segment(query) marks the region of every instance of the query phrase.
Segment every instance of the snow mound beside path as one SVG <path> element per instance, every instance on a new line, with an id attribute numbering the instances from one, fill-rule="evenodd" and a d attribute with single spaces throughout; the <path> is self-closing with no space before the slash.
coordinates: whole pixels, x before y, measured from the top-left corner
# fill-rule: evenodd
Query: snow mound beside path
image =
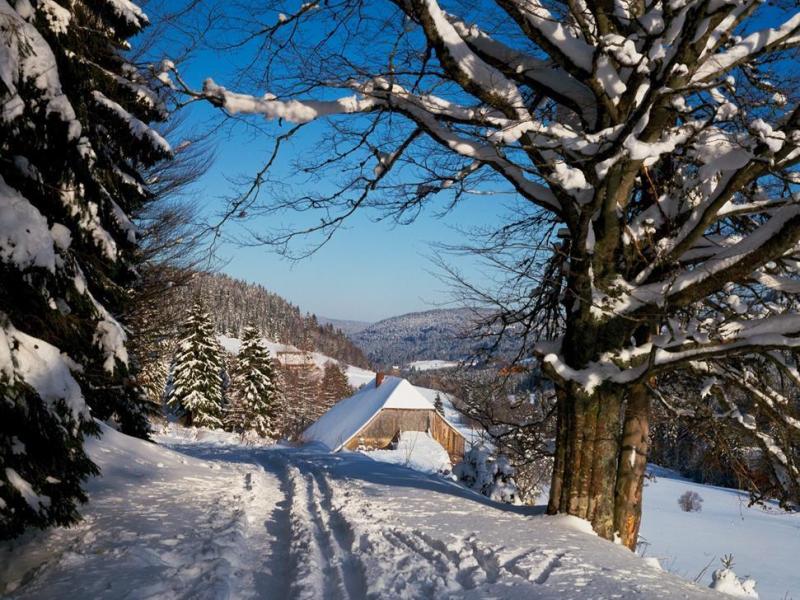
<path id="1" fill-rule="evenodd" d="M 426 473 L 449 473 L 453 468 L 446 450 L 435 440 L 425 432 L 409 431 L 401 433 L 395 448 L 384 450 L 375 450 L 363 453 L 375 460 L 403 466 Z"/>

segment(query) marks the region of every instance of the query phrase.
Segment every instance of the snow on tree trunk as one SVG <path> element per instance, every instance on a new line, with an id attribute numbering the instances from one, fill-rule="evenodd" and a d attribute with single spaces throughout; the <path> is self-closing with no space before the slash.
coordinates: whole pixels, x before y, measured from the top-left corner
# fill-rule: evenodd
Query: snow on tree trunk
<path id="1" fill-rule="evenodd" d="M 301 68 L 280 50 L 264 64 L 285 60 L 280 78 L 262 74 L 268 88 L 253 96 L 228 90 L 209 79 L 197 90 L 176 73 L 177 86 L 188 96 L 204 99 L 228 112 L 297 123 L 355 114 L 354 151 L 320 159 L 319 168 L 356 173 L 333 193 L 303 196 L 288 204 L 302 211 L 321 206 L 320 223 L 309 232 L 326 240 L 358 206 L 375 206 L 403 222 L 436 195 L 455 206 L 470 189 L 509 191 L 522 200 L 513 222 L 489 232 L 479 252 L 492 265 L 505 265 L 506 283 L 476 297 L 498 304 L 492 335 L 525 333 L 520 359 L 536 358 L 558 392 L 558 431 L 550 510 L 587 518 L 604 538 L 619 537 L 633 549 L 640 517 L 649 405 L 654 397 L 676 418 L 706 419 L 717 427 L 736 431 L 769 467 L 764 477 L 748 482 L 756 498 L 773 497 L 790 509 L 800 503 L 798 376 L 800 228 L 800 82 L 791 66 L 800 38 L 800 11 L 791 6 L 769 7 L 756 0 L 615 3 L 614 7 L 582 3 L 497 0 L 479 11 L 451 2 L 445 11 L 436 0 L 389 1 L 378 19 L 362 18 L 384 9 L 374 2 L 349 12 L 316 5 L 256 34 L 274 37 L 264 48 L 297 48 L 313 41 L 317 26 L 359 32 L 356 40 L 314 44 L 314 69 Z M 285 246 L 298 233 L 275 232 L 267 241 Z M 237 203 L 230 214 L 257 207 Z M 318 97 L 296 97 L 323 88 Z M 397 45 L 411 49 L 397 57 Z"/>

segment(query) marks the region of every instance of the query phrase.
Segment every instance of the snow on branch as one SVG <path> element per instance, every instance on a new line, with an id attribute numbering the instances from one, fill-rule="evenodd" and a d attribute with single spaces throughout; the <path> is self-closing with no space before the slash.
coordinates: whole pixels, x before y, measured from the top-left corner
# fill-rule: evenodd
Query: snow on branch
<path id="1" fill-rule="evenodd" d="M 111 100 L 98 91 L 93 91 L 92 95 L 96 103 L 108 110 L 118 118 L 125 122 L 129 130 L 133 136 L 141 140 L 146 140 L 152 147 L 166 156 L 171 155 L 172 151 L 168 142 L 155 130 L 131 114 L 115 101 Z"/>
<path id="2" fill-rule="evenodd" d="M 497 69 L 483 61 L 468 46 L 435 0 L 413 1 L 415 10 L 428 38 L 433 44 L 443 66 L 450 71 L 453 79 L 463 86 L 466 91 L 474 94 L 491 105 L 503 110 L 509 116 L 515 116 L 520 119 L 530 118 L 518 87 Z"/>
<path id="3" fill-rule="evenodd" d="M 516 123 L 488 110 L 469 108 L 429 95 L 414 95 L 401 86 L 380 78 L 361 84 L 350 82 L 350 86 L 358 93 L 336 100 L 327 101 L 305 100 L 280 100 L 270 93 L 260 97 L 232 92 L 207 79 L 202 91 L 193 91 L 172 68 L 184 92 L 196 98 L 207 100 L 233 114 L 257 114 L 269 119 L 283 119 L 293 122 L 302 123 L 337 115 L 364 113 L 380 110 L 400 113 L 412 120 L 430 137 L 457 154 L 487 164 L 508 181 L 525 197 L 548 210 L 557 211 L 561 208 L 560 202 L 548 187 L 527 177 L 524 170 L 504 156 L 495 144 L 483 142 L 460 135 L 444 124 L 449 121 L 505 128 L 498 135 L 519 137 L 522 131 L 543 127 L 530 119 Z M 552 138 L 547 138 L 545 143 L 552 143 Z"/>
<path id="4" fill-rule="evenodd" d="M 588 74 L 592 72 L 594 49 L 572 29 L 560 19 L 556 17 L 538 0 L 530 0 L 523 2 L 512 0 L 498 0 L 498 4 L 509 13 L 531 39 L 550 54 L 558 58 L 561 63 L 567 70 L 578 73 Z"/>
<path id="5" fill-rule="evenodd" d="M 468 26 L 463 22 L 448 14 L 448 19 L 461 37 L 479 56 L 503 69 L 506 76 L 539 91 L 558 102 L 569 107 L 578 114 L 582 114 L 587 122 L 594 122 L 597 115 L 596 101 L 590 89 L 552 61 L 541 60 L 503 44 L 475 26 Z"/>
<path id="6" fill-rule="evenodd" d="M 200 96 L 208 100 L 232 114 L 257 114 L 269 119 L 282 119 L 294 123 L 306 123 L 326 116 L 369 112 L 378 106 L 378 102 L 373 98 L 354 95 L 331 101 L 299 100 L 281 101 L 270 93 L 260 97 L 232 92 L 217 84 L 210 78 L 204 82 L 203 90 Z"/>
<path id="7" fill-rule="evenodd" d="M 768 28 L 753 33 L 747 36 L 726 51 L 707 57 L 703 64 L 697 69 L 692 77 L 692 83 L 699 83 L 725 73 L 734 67 L 767 51 L 786 49 L 800 43 L 800 12 L 777 28 Z"/>

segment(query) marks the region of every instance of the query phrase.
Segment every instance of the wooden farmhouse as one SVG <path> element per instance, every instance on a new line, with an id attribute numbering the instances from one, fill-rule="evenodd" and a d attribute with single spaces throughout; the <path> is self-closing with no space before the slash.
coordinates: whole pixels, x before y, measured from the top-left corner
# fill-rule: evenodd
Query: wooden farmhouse
<path id="1" fill-rule="evenodd" d="M 399 377 L 385 376 L 379 373 L 373 381 L 367 384 L 354 395 L 339 402 L 323 415 L 303 433 L 303 441 L 321 443 L 334 453 L 342 449 L 353 450 L 363 449 L 370 450 L 388 448 L 401 432 L 410 431 L 426 432 L 446 450 L 453 464 L 460 462 L 464 455 L 465 439 L 459 431 L 434 409 L 434 405 L 407 381 Z"/>

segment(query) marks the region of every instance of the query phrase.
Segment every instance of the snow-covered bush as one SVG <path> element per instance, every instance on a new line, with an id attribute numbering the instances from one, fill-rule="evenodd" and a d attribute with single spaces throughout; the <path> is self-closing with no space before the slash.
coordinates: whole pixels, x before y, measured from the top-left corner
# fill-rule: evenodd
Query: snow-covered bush
<path id="1" fill-rule="evenodd" d="M 477 491 L 495 501 L 513 504 L 520 504 L 519 492 L 514 478 L 515 470 L 505 455 L 493 456 L 491 452 L 484 447 L 474 446 L 466 452 L 463 461 L 455 467 L 454 472 L 459 481 L 469 488 Z"/>
<path id="2" fill-rule="evenodd" d="M 685 512 L 700 512 L 702 509 L 703 498 L 697 492 L 688 490 L 678 498 L 678 503 L 681 509 Z"/>
<path id="3" fill-rule="evenodd" d="M 447 475 L 452 471 L 452 467 L 449 456 L 444 448 L 426 432 L 406 431 L 401 433 L 389 449 L 365 450 L 366 454 L 375 460 L 401 465 L 408 468 L 423 472 Z"/>
<path id="4" fill-rule="evenodd" d="M 733 563 L 732 556 L 727 556 L 722 559 L 723 568 L 716 570 L 712 573 L 712 580 L 710 588 L 728 595 L 740 598 L 759 598 L 758 594 L 755 589 L 756 581 L 748 577 L 743 578 L 739 578 L 732 569 Z"/>

